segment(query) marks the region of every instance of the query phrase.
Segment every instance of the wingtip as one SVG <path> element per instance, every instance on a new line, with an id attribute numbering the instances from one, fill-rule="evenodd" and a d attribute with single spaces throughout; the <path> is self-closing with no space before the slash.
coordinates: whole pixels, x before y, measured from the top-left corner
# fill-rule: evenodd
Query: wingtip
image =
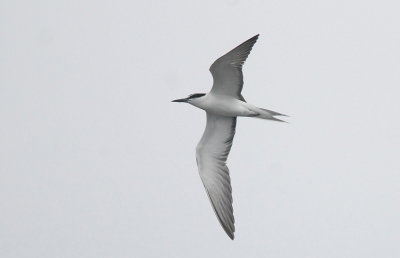
<path id="1" fill-rule="evenodd" d="M 257 40 L 258 39 L 260 34 L 257 34 L 250 39 L 254 39 Z"/>
<path id="2" fill-rule="evenodd" d="M 257 34 L 247 40 L 246 42 L 250 42 L 254 41 L 254 42 L 258 40 L 260 34 Z"/>

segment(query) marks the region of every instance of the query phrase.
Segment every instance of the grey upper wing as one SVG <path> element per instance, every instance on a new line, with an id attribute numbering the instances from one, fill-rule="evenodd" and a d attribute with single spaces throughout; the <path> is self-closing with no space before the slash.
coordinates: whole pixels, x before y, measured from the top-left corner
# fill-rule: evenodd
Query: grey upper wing
<path id="1" fill-rule="evenodd" d="M 243 78 L 242 67 L 259 36 L 260 35 L 256 35 L 238 46 L 223 56 L 219 58 L 211 65 L 210 70 L 213 77 L 214 82 L 212 87 L 211 92 L 218 94 L 226 95 L 234 97 L 240 99 L 242 89 L 243 85 Z"/>
<path id="2" fill-rule="evenodd" d="M 231 148 L 235 132 L 236 122 L 236 117 L 225 117 L 212 114 L 207 111 L 207 123 L 206 128 L 202 137 L 196 148 L 196 157 L 199 173 L 215 213 L 221 225 L 230 238 L 233 239 L 235 229 L 232 202 L 232 191 L 230 181 L 229 170 L 226 164 L 226 161 Z"/>

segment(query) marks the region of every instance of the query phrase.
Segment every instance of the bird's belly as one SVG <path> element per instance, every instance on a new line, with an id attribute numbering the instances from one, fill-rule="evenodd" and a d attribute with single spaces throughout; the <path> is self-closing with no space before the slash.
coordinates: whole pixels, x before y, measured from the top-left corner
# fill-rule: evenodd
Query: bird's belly
<path id="1" fill-rule="evenodd" d="M 208 103 L 204 103 L 207 104 L 203 107 L 202 107 L 205 111 L 213 113 L 218 115 L 230 117 L 245 116 L 251 116 L 257 114 L 248 107 L 247 103 L 231 98 L 233 99 L 219 99 L 215 101 L 211 101 Z"/>

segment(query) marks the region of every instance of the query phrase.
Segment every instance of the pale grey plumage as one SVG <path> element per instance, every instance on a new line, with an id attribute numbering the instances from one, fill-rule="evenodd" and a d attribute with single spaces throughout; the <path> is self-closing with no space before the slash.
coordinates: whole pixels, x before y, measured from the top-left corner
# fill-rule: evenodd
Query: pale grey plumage
<path id="1" fill-rule="evenodd" d="M 234 240 L 234 235 L 235 229 L 232 202 L 232 194 L 229 171 L 226 161 L 231 148 L 236 126 L 236 118 L 219 116 L 207 112 L 207 123 L 205 131 L 196 149 L 196 154 L 199 173 L 204 185 L 213 208 L 221 225 L 230 238 Z M 256 35 L 238 46 L 223 56 L 219 58 L 211 65 L 210 70 L 214 81 L 211 93 L 229 96 L 245 101 L 241 94 L 243 86 L 243 78 L 242 67 L 247 58 L 259 35 Z"/>
<path id="2" fill-rule="evenodd" d="M 246 102 L 241 94 L 243 83 L 243 78 L 242 67 L 255 43 L 260 35 L 256 35 L 238 46 L 223 56 L 217 59 L 210 67 L 214 82 L 211 91 L 207 94 L 193 94 L 186 98 L 174 100 L 174 102 L 185 102 L 193 105 L 206 111 L 207 117 L 207 122 L 205 130 L 201 139 L 196 148 L 196 157 L 199 173 L 204 186 L 215 213 L 221 225 L 230 238 L 234 240 L 234 235 L 235 229 L 232 202 L 232 191 L 229 172 L 226 162 L 230 151 L 235 133 L 236 122 L 238 116 L 250 117 L 254 117 L 276 121 L 281 121 L 273 116 L 284 115 L 277 112 L 257 107 Z"/>
<path id="3" fill-rule="evenodd" d="M 231 148 L 235 132 L 236 122 L 236 117 L 226 117 L 220 116 L 207 112 L 207 122 L 205 130 L 201 139 L 196 148 L 196 157 L 199 173 L 213 208 L 221 225 L 230 238 L 234 238 L 233 234 L 235 230 L 232 202 L 232 190 L 230 181 L 229 170 L 226 164 L 226 161 Z"/>
<path id="4" fill-rule="evenodd" d="M 216 60 L 209 69 L 213 77 L 213 86 L 211 90 L 212 93 L 219 94 L 236 98 L 244 101 L 244 98 L 240 95 L 243 87 L 243 78 L 242 67 L 259 36 L 258 34 L 246 41 Z"/>

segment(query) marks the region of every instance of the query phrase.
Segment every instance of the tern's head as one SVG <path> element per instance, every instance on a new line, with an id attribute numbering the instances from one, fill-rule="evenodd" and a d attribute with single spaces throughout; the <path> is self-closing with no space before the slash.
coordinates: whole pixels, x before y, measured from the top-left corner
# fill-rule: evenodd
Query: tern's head
<path id="1" fill-rule="evenodd" d="M 181 102 L 192 103 L 197 101 L 195 100 L 199 100 L 202 97 L 206 95 L 205 93 L 195 93 L 190 95 L 186 98 L 178 99 L 171 101 L 174 102 Z"/>

